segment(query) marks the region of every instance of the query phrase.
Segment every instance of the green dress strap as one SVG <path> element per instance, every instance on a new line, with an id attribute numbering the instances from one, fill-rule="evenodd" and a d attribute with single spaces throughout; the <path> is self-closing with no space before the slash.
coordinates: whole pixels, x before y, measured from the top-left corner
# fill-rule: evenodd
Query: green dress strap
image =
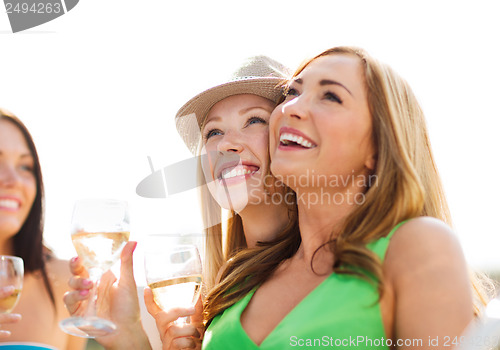
<path id="1" fill-rule="evenodd" d="M 391 239 L 395 232 L 404 224 L 410 220 L 406 220 L 397 224 L 386 236 L 372 242 L 368 244 L 367 245 L 368 248 L 377 254 L 381 261 L 384 261 L 387 249 L 389 245 Z"/>

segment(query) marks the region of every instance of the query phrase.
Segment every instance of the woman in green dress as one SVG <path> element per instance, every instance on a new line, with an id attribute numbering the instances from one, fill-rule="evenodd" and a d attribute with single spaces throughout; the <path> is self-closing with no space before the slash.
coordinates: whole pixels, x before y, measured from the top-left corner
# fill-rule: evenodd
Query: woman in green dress
<path id="1" fill-rule="evenodd" d="M 457 343 L 461 334 L 477 312 L 473 304 L 473 290 L 466 263 L 458 241 L 449 226 L 450 218 L 443 190 L 432 154 L 423 114 L 414 95 L 406 82 L 391 69 L 357 48 L 339 47 L 325 51 L 297 69 L 287 88 L 284 100 L 271 114 L 270 133 L 271 172 L 297 193 L 300 236 L 280 235 L 278 241 L 240 254 L 233 258 L 222 273 L 221 282 L 208 296 L 205 306 L 207 328 L 202 349 L 263 349 L 270 350 L 320 347 L 362 349 L 429 349 L 448 348 Z"/>

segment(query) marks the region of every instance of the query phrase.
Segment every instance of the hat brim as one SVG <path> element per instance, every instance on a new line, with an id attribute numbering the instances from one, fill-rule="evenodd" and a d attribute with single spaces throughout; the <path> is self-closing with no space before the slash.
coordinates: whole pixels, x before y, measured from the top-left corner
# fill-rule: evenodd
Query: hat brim
<path id="1" fill-rule="evenodd" d="M 252 94 L 266 98 L 277 103 L 282 95 L 282 86 L 285 79 L 274 77 L 266 77 L 252 78 L 241 79 L 222 84 L 206 90 L 192 98 L 180 108 L 175 117 L 177 130 L 187 146 L 192 153 L 196 154 L 201 138 L 200 128 L 210 109 L 218 102 L 230 96 L 242 94 Z"/>

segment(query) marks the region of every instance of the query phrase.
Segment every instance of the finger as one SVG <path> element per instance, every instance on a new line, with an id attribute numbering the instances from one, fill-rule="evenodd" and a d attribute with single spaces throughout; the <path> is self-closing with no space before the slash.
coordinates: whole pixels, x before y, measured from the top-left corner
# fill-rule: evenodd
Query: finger
<path id="1" fill-rule="evenodd" d="M 121 253 L 121 261 L 120 278 L 119 285 L 124 285 L 131 289 L 136 289 L 136 284 L 133 272 L 133 253 L 138 243 L 130 240 L 124 247 Z"/>
<path id="2" fill-rule="evenodd" d="M 9 337 L 11 334 L 11 332 L 3 330 L 0 330 L 0 339 L 4 339 Z"/>
<path id="3" fill-rule="evenodd" d="M 7 286 L 5 286 L 0 288 L 0 299 L 6 298 L 13 294 L 15 290 L 15 287 L 11 285 Z"/>
<path id="4" fill-rule="evenodd" d="M 72 276 L 68 282 L 68 285 L 71 289 L 76 290 L 88 290 L 92 288 L 93 284 L 93 283 L 90 279 L 77 276 Z"/>
<path id="5" fill-rule="evenodd" d="M 10 324 L 19 322 L 22 318 L 20 314 L 0 314 L 0 323 L 3 324 Z M 0 339 L 6 338 L 10 336 L 11 335 L 10 331 L 0 330 Z"/>
<path id="6" fill-rule="evenodd" d="M 171 348 L 174 349 L 195 349 L 197 344 L 197 343 L 193 338 L 189 337 L 183 337 L 181 338 L 176 338 L 172 340 L 171 344 Z"/>
<path id="7" fill-rule="evenodd" d="M 79 257 L 75 257 L 71 259 L 69 263 L 70 267 L 70 271 L 73 275 L 82 277 L 87 278 L 89 277 L 88 272 L 82 264 L 82 262 L 80 258 Z"/>
<path id="8" fill-rule="evenodd" d="M 155 318 L 156 324 L 161 337 L 171 339 L 178 337 L 185 336 L 194 336 L 199 337 L 199 333 L 195 325 L 187 324 L 176 324 L 174 321 L 181 317 L 185 314 L 173 309 L 166 312 L 167 311 L 162 311 L 156 314 L 154 318 Z"/>
<path id="9" fill-rule="evenodd" d="M 144 299 L 146 307 L 148 311 L 154 318 L 156 314 L 160 313 L 164 313 L 164 319 L 169 322 L 172 322 L 176 320 L 180 317 L 185 317 L 193 315 L 196 311 L 194 307 L 184 308 L 178 307 L 172 308 L 168 310 L 163 310 L 158 306 L 154 300 L 154 297 L 152 291 L 149 287 L 144 287 Z"/>
<path id="10" fill-rule="evenodd" d="M 67 310 L 72 315 L 76 314 L 81 308 L 82 307 L 81 302 L 89 297 L 91 291 L 87 290 L 80 290 L 82 291 L 78 291 L 66 292 L 63 297 L 63 300 Z"/>
<path id="11" fill-rule="evenodd" d="M 203 304 L 201 298 L 202 297 L 199 297 L 195 305 L 195 312 L 191 317 L 190 323 L 193 324 L 194 324 L 198 327 L 203 327 Z"/>
<path id="12" fill-rule="evenodd" d="M 99 281 L 99 286 L 108 286 L 105 288 L 108 288 L 113 285 L 116 281 L 117 279 L 113 272 L 110 270 L 108 270 L 102 275 Z"/>
<path id="13" fill-rule="evenodd" d="M 172 323 L 169 328 L 167 334 L 168 332 L 168 337 L 172 338 L 187 337 L 192 337 L 199 338 L 200 334 L 194 325 L 188 324 L 180 324 Z"/>
<path id="14" fill-rule="evenodd" d="M 20 321 L 22 317 L 21 316 L 20 314 L 0 314 L 0 324 L 12 323 L 16 323 Z"/>
<path id="15" fill-rule="evenodd" d="M 144 290 L 144 299 L 147 310 L 154 318 L 156 314 L 157 314 L 163 310 L 158 306 L 154 300 L 153 294 L 151 289 L 149 287 L 145 287 Z"/>

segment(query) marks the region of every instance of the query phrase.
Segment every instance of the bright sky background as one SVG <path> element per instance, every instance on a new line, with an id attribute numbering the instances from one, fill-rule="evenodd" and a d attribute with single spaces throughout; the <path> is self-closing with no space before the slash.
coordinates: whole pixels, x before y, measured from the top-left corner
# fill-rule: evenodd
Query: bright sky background
<path id="1" fill-rule="evenodd" d="M 294 68 L 304 59 L 329 47 L 346 44 L 364 47 L 374 56 L 388 63 L 410 82 L 426 113 L 437 163 L 445 185 L 457 232 L 469 262 L 476 267 L 500 269 L 500 231 L 497 221 L 499 206 L 500 94 L 500 25 L 497 1 L 287 1 L 240 1 L 82 0 L 73 10 L 56 20 L 24 32 L 12 34 L 4 8 L 0 4 L 0 106 L 9 109 L 24 121 L 34 136 L 41 159 L 46 187 L 46 241 L 61 257 L 68 258 L 75 255 L 69 236 L 69 224 L 74 200 L 84 197 L 115 197 L 130 201 L 133 225 L 131 239 L 140 240 L 148 233 L 200 232 L 196 190 L 164 199 L 142 199 L 135 194 L 136 185 L 150 173 L 147 155 L 158 169 L 191 156 L 175 131 L 174 116 L 177 109 L 192 96 L 229 76 L 243 58 L 258 54 L 266 54 Z"/>

